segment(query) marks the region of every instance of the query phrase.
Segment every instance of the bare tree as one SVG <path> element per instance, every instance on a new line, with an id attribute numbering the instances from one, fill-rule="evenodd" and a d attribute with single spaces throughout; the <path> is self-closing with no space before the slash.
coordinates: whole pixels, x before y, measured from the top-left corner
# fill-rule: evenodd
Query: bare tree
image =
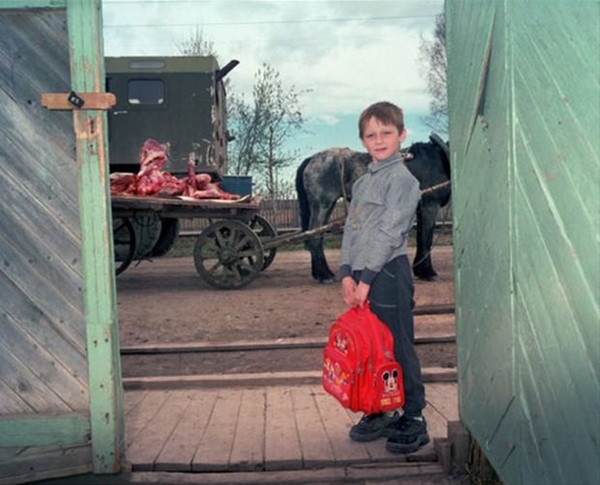
<path id="1" fill-rule="evenodd" d="M 190 36 L 190 37 L 176 44 L 177 49 L 183 56 L 211 56 L 218 57 L 213 42 L 204 37 L 202 29 L 196 27 L 195 31 Z"/>
<path id="2" fill-rule="evenodd" d="M 446 37 L 445 18 L 443 14 L 436 16 L 434 35 L 432 40 L 421 36 L 420 51 L 420 55 L 419 60 L 421 64 L 422 74 L 427 83 L 428 91 L 432 98 L 429 108 L 430 114 L 422 119 L 423 123 L 433 130 L 446 135 L 448 134 L 448 112 L 447 79 Z"/>
<path id="3" fill-rule="evenodd" d="M 288 188 L 282 178 L 282 170 L 290 165 L 297 155 L 284 148 L 285 142 L 295 134 L 303 129 L 304 119 L 300 109 L 299 96 L 305 92 L 297 92 L 294 86 L 285 89 L 278 71 L 266 62 L 255 72 L 255 82 L 252 94 L 252 100 L 248 102 L 243 96 L 231 95 L 229 102 L 229 118 L 236 135 L 230 150 L 230 166 L 236 174 L 245 175 L 252 174 L 257 177 L 256 190 L 275 200 Z"/>

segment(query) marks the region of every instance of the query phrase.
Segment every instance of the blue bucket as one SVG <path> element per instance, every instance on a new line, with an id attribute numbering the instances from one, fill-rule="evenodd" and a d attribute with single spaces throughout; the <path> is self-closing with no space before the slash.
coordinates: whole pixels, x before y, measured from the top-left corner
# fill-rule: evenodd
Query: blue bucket
<path id="1" fill-rule="evenodd" d="M 223 190 L 229 193 L 236 194 L 243 196 L 252 194 L 252 176 L 222 176 L 222 186 Z"/>

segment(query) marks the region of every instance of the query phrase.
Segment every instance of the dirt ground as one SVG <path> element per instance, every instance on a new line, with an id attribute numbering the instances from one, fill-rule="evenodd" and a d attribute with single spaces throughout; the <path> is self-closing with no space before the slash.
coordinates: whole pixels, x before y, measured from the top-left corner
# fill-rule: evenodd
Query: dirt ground
<path id="1" fill-rule="evenodd" d="M 117 292 L 121 345 L 125 347 L 143 344 L 249 341 L 299 337 L 312 338 L 326 337 L 330 324 L 346 309 L 341 297 L 339 283 L 319 284 L 310 277 L 310 253 L 302 251 L 278 252 L 272 264 L 245 288 L 237 290 L 222 290 L 211 287 L 197 274 L 192 257 L 158 258 L 129 268 L 117 278 Z M 205 373 L 258 372 L 281 370 L 318 370 L 321 362 L 321 352 L 318 348 L 301 350 L 171 355 L 123 357 L 123 372 L 127 376 Z M 430 305 L 453 304 L 452 246 L 434 247 L 433 261 L 440 278 L 435 282 L 415 281 L 416 308 Z M 417 336 L 454 332 L 454 315 L 416 316 L 415 329 Z M 424 346 L 419 351 L 423 365 L 450 367 L 455 366 L 455 349 L 453 344 Z M 339 267 L 339 250 L 327 250 L 327 258 L 332 270 Z"/>

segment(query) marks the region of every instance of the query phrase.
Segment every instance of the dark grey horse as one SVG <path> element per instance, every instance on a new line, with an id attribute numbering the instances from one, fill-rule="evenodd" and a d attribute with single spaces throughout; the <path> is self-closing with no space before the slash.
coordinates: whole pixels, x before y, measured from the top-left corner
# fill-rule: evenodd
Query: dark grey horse
<path id="1" fill-rule="evenodd" d="M 336 202 L 341 196 L 350 201 L 352 185 L 366 170 L 371 158 L 367 153 L 354 151 L 347 148 L 332 148 L 316 154 L 304 160 L 297 170 L 296 177 L 296 187 L 300 209 L 302 231 L 315 229 L 328 223 Z M 449 202 L 451 193 L 450 186 L 450 167 L 448 147 L 437 135 L 431 134 L 429 142 L 418 142 L 403 150 L 409 170 L 419 181 L 423 194 L 417 210 L 417 250 L 413 264 L 414 275 L 420 279 L 433 280 L 438 275 L 433 267 L 430 254 L 433 243 L 433 235 L 439 209 Z M 321 283 L 333 280 L 334 274 L 328 266 L 323 249 L 323 233 L 305 240 L 305 246 L 311 253 L 311 264 L 312 276 Z M 425 189 L 441 185 L 431 192 Z"/>

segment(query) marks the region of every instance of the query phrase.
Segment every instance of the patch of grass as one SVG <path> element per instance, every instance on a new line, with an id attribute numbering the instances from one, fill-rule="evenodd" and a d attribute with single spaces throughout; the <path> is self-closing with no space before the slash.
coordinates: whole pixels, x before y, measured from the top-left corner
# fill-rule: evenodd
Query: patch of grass
<path id="1" fill-rule="evenodd" d="M 188 257 L 193 255 L 194 248 L 196 241 L 197 237 L 185 236 L 179 236 L 173 246 L 165 256 L 166 257 Z"/>

